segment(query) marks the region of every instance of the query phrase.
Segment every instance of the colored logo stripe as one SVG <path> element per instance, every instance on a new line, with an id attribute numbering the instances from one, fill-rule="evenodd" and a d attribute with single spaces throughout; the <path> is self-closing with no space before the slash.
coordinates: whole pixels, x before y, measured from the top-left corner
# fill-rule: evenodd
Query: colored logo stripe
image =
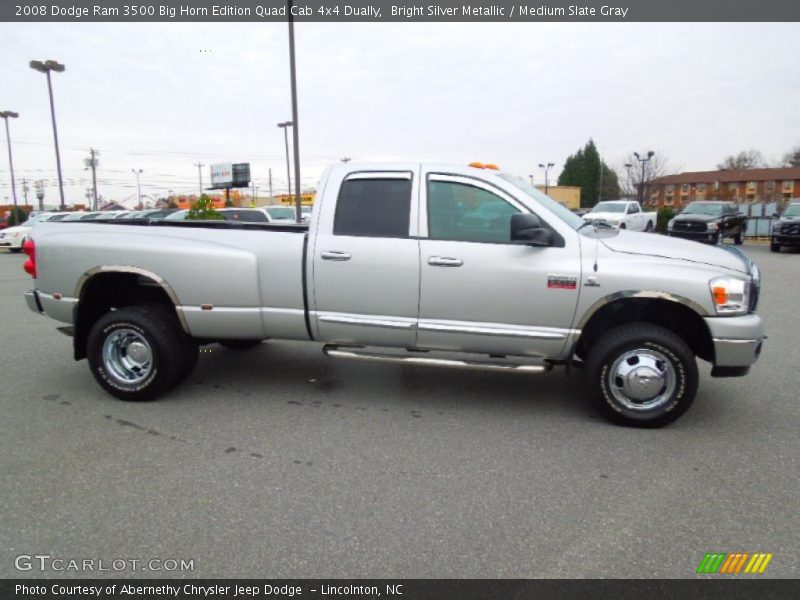
<path id="1" fill-rule="evenodd" d="M 704 574 L 740 574 L 744 568 L 743 573 L 748 574 L 764 573 L 773 556 L 773 553 L 755 553 L 751 555 L 750 553 L 706 553 L 696 572 Z"/>

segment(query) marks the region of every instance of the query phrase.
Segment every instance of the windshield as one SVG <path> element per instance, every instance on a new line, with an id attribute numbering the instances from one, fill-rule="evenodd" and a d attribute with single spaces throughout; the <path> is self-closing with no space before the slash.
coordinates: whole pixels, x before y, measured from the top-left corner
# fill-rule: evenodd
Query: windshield
<path id="1" fill-rule="evenodd" d="M 693 214 L 715 216 L 719 216 L 722 212 L 722 205 L 718 204 L 706 204 L 694 203 L 687 206 L 682 212 L 682 214 Z"/>
<path id="2" fill-rule="evenodd" d="M 525 179 L 509 174 L 501 173 L 498 176 L 537 201 L 540 204 L 544 206 L 572 228 L 576 230 L 586 222 L 584 220 L 559 203 L 550 198 L 532 186 Z"/>
<path id="3" fill-rule="evenodd" d="M 800 216 L 800 204 L 791 204 L 784 213 L 783 217 L 795 217 Z"/>
<path id="4" fill-rule="evenodd" d="M 294 208 L 279 206 L 272 207 L 265 207 L 265 209 L 268 213 L 271 218 L 276 219 L 295 219 L 295 210 Z"/>
<path id="5" fill-rule="evenodd" d="M 590 212 L 599 213 L 599 212 L 618 213 L 624 213 L 626 208 L 626 203 L 622 202 L 600 202 L 592 208 Z"/>

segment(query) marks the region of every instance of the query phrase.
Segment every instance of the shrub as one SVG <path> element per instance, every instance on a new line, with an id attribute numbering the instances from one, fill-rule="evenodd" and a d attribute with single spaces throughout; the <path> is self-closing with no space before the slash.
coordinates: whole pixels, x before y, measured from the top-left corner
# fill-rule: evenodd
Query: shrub
<path id="1" fill-rule="evenodd" d="M 19 225 L 25 222 L 28 218 L 28 214 L 20 208 L 18 207 L 16 208 L 12 208 L 8 213 L 8 217 L 7 224 L 9 227 Z"/>
<path id="2" fill-rule="evenodd" d="M 215 210 L 213 202 L 209 196 L 203 193 L 191 207 L 187 215 L 187 220 L 223 220 L 223 216 Z"/>
<path id="3" fill-rule="evenodd" d="M 676 214 L 673 208 L 667 207 L 663 207 L 658 210 L 657 215 L 657 219 L 656 232 L 664 234 L 667 230 L 667 224 Z"/>

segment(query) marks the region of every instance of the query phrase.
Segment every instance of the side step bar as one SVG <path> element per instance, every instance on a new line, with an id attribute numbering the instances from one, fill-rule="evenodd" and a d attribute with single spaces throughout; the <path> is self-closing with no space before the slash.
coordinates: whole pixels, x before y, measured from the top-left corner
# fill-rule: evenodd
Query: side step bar
<path id="1" fill-rule="evenodd" d="M 339 359 L 368 361 L 401 364 L 444 367 L 460 369 L 474 369 L 498 372 L 536 374 L 550 371 L 553 365 L 549 361 L 542 364 L 522 364 L 474 361 L 470 360 L 458 360 L 442 358 L 430 358 L 415 356 L 406 356 L 368 352 L 350 347 L 341 347 L 334 345 L 325 345 L 322 350 L 326 356 Z"/>

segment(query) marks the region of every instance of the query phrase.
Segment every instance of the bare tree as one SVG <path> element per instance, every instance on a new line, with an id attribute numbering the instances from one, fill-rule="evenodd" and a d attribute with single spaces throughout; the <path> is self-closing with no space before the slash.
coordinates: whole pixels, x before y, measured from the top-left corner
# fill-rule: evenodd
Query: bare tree
<path id="1" fill-rule="evenodd" d="M 783 166 L 790 167 L 800 167 L 800 145 L 798 145 L 785 155 L 783 159 Z"/>
<path id="2" fill-rule="evenodd" d="M 620 190 L 623 197 L 636 198 L 638 194 L 638 186 L 642 181 L 642 163 L 631 153 L 622 160 L 615 169 L 618 175 Z M 678 173 L 681 168 L 672 165 L 668 157 L 662 151 L 656 151 L 645 166 L 644 182 L 648 182 L 654 179 Z"/>
<path id="3" fill-rule="evenodd" d="M 759 150 L 751 149 L 734 155 L 727 156 L 721 163 L 717 164 L 717 168 L 721 170 L 740 170 L 767 167 L 767 162 Z"/>

